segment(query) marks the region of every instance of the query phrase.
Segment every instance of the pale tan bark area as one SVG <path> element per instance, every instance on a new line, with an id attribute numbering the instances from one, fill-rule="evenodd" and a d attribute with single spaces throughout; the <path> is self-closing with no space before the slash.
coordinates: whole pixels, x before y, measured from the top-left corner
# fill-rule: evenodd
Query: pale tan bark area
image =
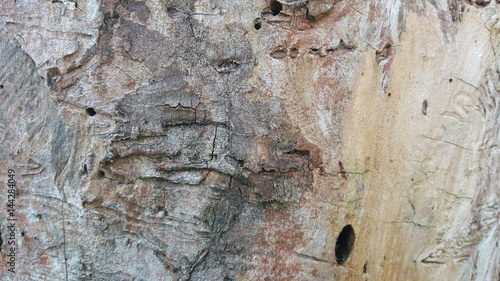
<path id="1" fill-rule="evenodd" d="M 483 24 L 481 11 L 473 8 L 464 15 L 463 24 L 451 42 L 446 42 L 434 11 L 429 10 L 424 24 L 418 15 L 408 15 L 405 29 L 398 42 L 386 92 L 372 88 L 379 80 L 380 73 L 373 57 L 367 56 L 359 69 L 353 101 L 345 130 L 345 160 L 354 167 L 366 167 L 369 171 L 364 178 L 366 189 L 363 216 L 356 218 L 356 225 L 363 230 L 357 237 L 355 261 L 359 266 L 366 259 L 369 270 L 368 276 L 377 280 L 418 280 L 422 278 L 430 280 L 495 280 L 490 267 L 498 263 L 498 248 L 492 244 L 493 249 L 485 249 L 476 244 L 483 239 L 498 239 L 498 211 L 491 212 L 486 210 L 498 204 L 498 187 L 484 185 L 481 178 L 490 176 L 490 167 L 484 167 L 480 159 L 484 158 L 485 138 L 492 116 L 497 115 L 497 108 L 487 109 L 486 100 L 496 98 L 488 87 L 489 72 L 495 67 L 494 44 L 498 44 Z M 474 221 L 478 215 L 488 217 L 479 231 Z M 475 260 L 481 255 L 489 255 L 490 262 L 479 266 Z M 482 189 L 488 190 L 488 199 L 477 198 L 485 195 Z"/>

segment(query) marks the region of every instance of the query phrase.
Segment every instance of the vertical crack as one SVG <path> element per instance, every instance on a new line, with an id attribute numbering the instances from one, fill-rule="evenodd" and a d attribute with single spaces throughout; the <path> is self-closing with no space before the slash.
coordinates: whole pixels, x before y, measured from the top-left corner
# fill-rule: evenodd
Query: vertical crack
<path id="1" fill-rule="evenodd" d="M 216 144 L 217 135 L 218 125 L 216 125 L 215 128 L 214 136 L 212 146 L 211 158 L 210 160 L 211 162 L 214 158 L 214 156 Z"/>
<path id="2" fill-rule="evenodd" d="M 65 281 L 68 281 L 68 268 L 67 257 L 66 240 L 65 221 L 64 202 L 63 200 L 61 209 L 62 211 L 62 221 L 63 239 L 63 251 L 64 255 L 65 273 Z"/>
<path id="3" fill-rule="evenodd" d="M 189 269 L 187 279 L 186 279 L 187 281 L 191 280 L 193 272 L 195 271 L 198 266 L 203 263 L 205 259 L 210 250 L 206 249 L 197 257 L 197 260 L 193 263 Z"/>

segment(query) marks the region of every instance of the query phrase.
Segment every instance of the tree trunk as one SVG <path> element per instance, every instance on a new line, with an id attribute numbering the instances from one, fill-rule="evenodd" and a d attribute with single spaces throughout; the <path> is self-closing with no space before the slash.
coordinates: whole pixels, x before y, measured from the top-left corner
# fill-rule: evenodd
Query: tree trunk
<path id="1" fill-rule="evenodd" d="M 123 0 L 4 0 L 0 5 L 0 121 L 2 190 L 0 273 L 1 280 L 479 280 L 499 280 L 500 276 L 500 164 L 499 157 L 500 123 L 500 3 L 487 0 L 410 1 L 312 0 L 149 0 L 145 1 Z"/>

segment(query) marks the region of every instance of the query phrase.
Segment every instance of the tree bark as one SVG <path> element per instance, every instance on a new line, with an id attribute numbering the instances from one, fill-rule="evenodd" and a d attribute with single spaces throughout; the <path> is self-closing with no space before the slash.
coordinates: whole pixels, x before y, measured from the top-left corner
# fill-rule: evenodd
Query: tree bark
<path id="1" fill-rule="evenodd" d="M 2 280 L 494 280 L 500 279 L 500 167 L 499 154 L 500 126 L 500 3 L 488 0 L 408 1 L 305 0 L 146 0 L 74 0 L 51 1 L 5 0 L 0 5 L 0 119 L 2 198 L 6 203 L 0 214 L 1 251 L 0 276 Z"/>

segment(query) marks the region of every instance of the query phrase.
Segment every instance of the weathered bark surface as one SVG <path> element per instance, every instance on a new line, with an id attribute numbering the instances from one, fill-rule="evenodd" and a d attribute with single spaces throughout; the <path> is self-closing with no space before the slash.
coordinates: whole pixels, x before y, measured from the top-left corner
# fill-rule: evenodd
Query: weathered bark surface
<path id="1" fill-rule="evenodd" d="M 449 1 L 245 0 L 146 0 L 81 0 L 75 1 L 5 0 L 0 3 L 0 123 L 2 183 L 6 183 L 8 168 L 16 171 L 17 189 L 16 275 L 8 272 L 8 216 L 3 209 L 0 216 L 2 245 L 0 269 L 1 280 L 498 280 L 500 276 L 499 224 L 500 216 L 500 124 L 500 4 L 495 1 Z M 7 186 L 2 184 L 2 196 L 7 200 Z"/>

